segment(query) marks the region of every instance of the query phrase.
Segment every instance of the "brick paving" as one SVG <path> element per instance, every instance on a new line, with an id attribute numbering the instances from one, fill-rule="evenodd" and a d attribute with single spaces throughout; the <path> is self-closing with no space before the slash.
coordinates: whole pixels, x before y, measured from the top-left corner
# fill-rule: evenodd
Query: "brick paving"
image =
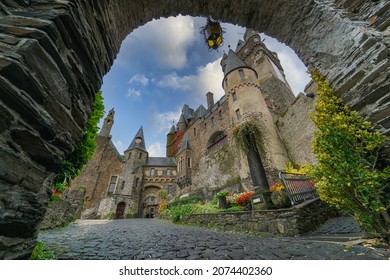
<path id="1" fill-rule="evenodd" d="M 296 237 L 278 237 L 265 234 L 255 236 L 242 233 L 224 232 L 191 226 L 174 224 L 157 219 L 95 220 L 79 220 L 64 228 L 42 231 L 37 239 L 44 242 L 48 249 L 54 251 L 58 259 L 80 260 L 95 259 L 107 259 L 111 260 L 124 259 L 128 260 L 139 259 L 188 259 L 193 260 L 248 259 L 283 260 L 294 259 L 298 260 L 347 259 L 379 259 L 386 260 L 390 259 L 390 249 L 386 247 L 375 247 L 356 245 L 350 246 L 324 238 L 329 234 L 334 234 L 335 228 L 341 228 L 345 225 L 350 228 L 351 234 L 356 237 L 361 234 L 350 219 L 342 217 L 331 221 L 313 233 L 306 236 Z M 349 239 L 346 230 L 342 234 L 344 241 Z"/>

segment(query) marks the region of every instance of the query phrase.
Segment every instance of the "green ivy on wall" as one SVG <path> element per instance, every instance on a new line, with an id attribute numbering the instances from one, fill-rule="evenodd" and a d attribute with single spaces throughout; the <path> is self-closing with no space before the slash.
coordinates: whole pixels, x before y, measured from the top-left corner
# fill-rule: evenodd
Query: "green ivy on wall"
<path id="1" fill-rule="evenodd" d="M 314 135 L 313 150 L 319 163 L 314 167 L 315 176 L 318 180 L 317 186 L 321 199 L 340 209 L 347 210 L 352 213 L 363 228 L 368 232 L 375 232 L 380 234 L 389 241 L 390 233 L 390 221 L 388 213 L 390 203 L 389 194 L 384 191 L 390 181 L 390 167 L 380 170 L 376 165 L 379 152 L 387 137 L 373 131 L 371 122 L 366 121 L 354 111 L 345 106 L 340 98 L 335 95 L 328 82 L 316 71 L 312 71 L 311 76 L 318 86 L 318 97 L 314 113 L 311 117 L 317 128 Z"/>
<path id="2" fill-rule="evenodd" d="M 64 186 L 70 184 L 71 180 L 78 176 L 80 172 L 87 162 L 91 159 L 96 148 L 96 137 L 99 130 L 98 124 L 100 120 L 104 115 L 104 109 L 102 93 L 100 90 L 95 96 L 95 100 L 93 104 L 93 108 L 92 113 L 87 122 L 86 127 L 85 133 L 83 135 L 81 140 L 74 150 L 66 159 L 62 161 L 60 172 L 58 174 L 55 178 L 54 183 L 54 187 L 60 192 L 64 190 Z"/>

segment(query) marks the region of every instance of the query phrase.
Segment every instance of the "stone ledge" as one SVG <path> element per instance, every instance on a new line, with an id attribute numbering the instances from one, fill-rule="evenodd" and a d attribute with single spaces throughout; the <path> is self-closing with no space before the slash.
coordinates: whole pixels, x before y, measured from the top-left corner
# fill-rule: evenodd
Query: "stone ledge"
<path id="1" fill-rule="evenodd" d="M 258 233 L 264 232 L 282 236 L 297 236 L 314 230 L 326 221 L 331 218 L 338 216 L 338 212 L 319 199 L 314 199 L 288 209 L 266 210 L 260 210 L 241 212 L 227 212 L 217 213 L 193 214 L 188 218 L 182 221 L 183 223 L 194 224 L 205 226 L 213 226 L 227 230 L 245 230 Z"/>

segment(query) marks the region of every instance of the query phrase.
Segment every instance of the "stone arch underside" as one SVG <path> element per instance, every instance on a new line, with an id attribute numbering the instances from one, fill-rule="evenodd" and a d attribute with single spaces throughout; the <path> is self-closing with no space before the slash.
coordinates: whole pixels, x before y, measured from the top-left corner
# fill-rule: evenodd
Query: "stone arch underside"
<path id="1" fill-rule="evenodd" d="M 94 95 L 100 88 L 103 76 L 108 72 L 119 50 L 122 41 L 131 31 L 155 18 L 181 15 L 204 16 L 255 29 L 276 38 L 293 48 L 304 63 L 309 67 L 315 67 L 330 80 L 332 86 L 345 102 L 375 124 L 377 131 L 390 135 L 389 98 L 390 83 L 389 40 L 389 5 L 384 1 L 313 0 L 237 1 L 224 0 L 216 1 L 139 1 L 117 0 L 98 1 L 88 0 L 55 1 L 33 0 L 28 1 L 6 0 L 0 3 L 0 184 L 0 258 L 28 258 L 36 241 L 37 230 L 46 210 L 51 179 L 58 170 L 59 164 L 72 150 L 80 139 L 92 106 Z M 388 148 L 385 157 L 389 158 Z"/>

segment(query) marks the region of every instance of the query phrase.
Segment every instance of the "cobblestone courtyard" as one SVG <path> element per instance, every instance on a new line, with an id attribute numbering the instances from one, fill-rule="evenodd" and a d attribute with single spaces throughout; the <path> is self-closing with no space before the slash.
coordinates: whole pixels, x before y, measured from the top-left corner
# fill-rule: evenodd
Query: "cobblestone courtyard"
<path id="1" fill-rule="evenodd" d="M 42 231 L 39 236 L 39 240 L 44 242 L 48 249 L 54 251 L 58 259 L 108 259 L 112 260 L 119 259 L 209 259 L 213 260 L 222 259 L 258 259 L 275 260 L 298 259 L 313 259 L 317 260 L 328 259 L 381 259 L 386 260 L 390 259 L 390 248 L 340 244 L 337 237 L 340 232 L 332 232 L 329 228 L 334 228 L 331 222 L 315 233 L 304 237 L 277 237 L 268 235 L 256 236 L 240 233 L 223 232 L 190 226 L 173 224 L 169 222 L 156 219 L 126 219 L 124 220 L 79 220 L 65 228 Z M 358 234 L 350 225 L 342 227 L 341 234 L 347 231 L 352 234 Z"/>

